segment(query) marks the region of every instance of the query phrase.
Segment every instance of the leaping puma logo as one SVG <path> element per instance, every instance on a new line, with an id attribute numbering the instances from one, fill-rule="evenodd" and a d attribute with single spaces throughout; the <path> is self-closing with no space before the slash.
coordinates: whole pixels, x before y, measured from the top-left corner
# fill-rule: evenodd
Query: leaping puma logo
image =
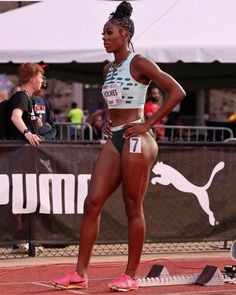
<path id="1" fill-rule="evenodd" d="M 206 185 L 200 187 L 193 184 L 186 179 L 182 174 L 172 167 L 161 162 L 157 162 L 152 170 L 156 175 L 156 177 L 152 178 L 151 182 L 154 186 L 157 182 L 163 185 L 167 185 L 172 184 L 177 189 L 183 192 L 193 193 L 196 196 L 201 207 L 208 216 L 209 218 L 209 222 L 213 227 L 215 224 L 215 218 L 213 213 L 210 208 L 209 197 L 207 191 L 211 184 L 216 173 L 223 169 L 225 165 L 224 162 L 219 162 L 214 168 L 208 181 Z"/>

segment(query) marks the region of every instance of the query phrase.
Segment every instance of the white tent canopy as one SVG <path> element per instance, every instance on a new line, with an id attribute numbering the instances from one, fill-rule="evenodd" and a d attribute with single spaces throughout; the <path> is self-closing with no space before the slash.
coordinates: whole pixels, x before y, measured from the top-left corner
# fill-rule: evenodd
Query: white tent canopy
<path id="1" fill-rule="evenodd" d="M 107 54 L 103 46 L 101 33 L 110 13 L 114 11 L 119 2 L 115 1 L 77 0 L 66 1 L 58 0 L 41 2 L 1 14 L 0 19 L 1 36 L 0 49 L 0 63 L 6 63 L 10 61 L 17 63 L 28 61 L 36 62 L 43 61 L 49 63 L 66 63 L 74 61 L 81 63 L 98 63 L 113 59 L 112 55 Z M 136 51 L 160 63 L 172 63 L 180 60 L 186 62 L 212 62 L 217 60 L 223 63 L 236 63 L 236 0 L 141 0 L 131 2 L 133 9 L 132 18 L 135 24 L 135 32 L 133 43 Z"/>

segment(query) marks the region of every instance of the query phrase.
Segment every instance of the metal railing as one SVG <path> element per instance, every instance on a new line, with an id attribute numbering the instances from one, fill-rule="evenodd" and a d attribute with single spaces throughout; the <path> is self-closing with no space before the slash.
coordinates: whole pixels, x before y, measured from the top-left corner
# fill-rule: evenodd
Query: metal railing
<path id="1" fill-rule="evenodd" d="M 85 140 L 84 133 L 85 129 L 88 128 L 89 130 L 89 140 L 93 140 L 92 130 L 92 126 L 88 123 L 81 123 L 63 122 L 55 122 L 54 125 L 57 131 L 56 141 L 57 140 L 62 141 L 66 140 L 67 141 L 72 141 Z"/>
<path id="2" fill-rule="evenodd" d="M 169 142 L 167 143 L 182 142 L 226 142 L 232 140 L 234 137 L 233 132 L 230 128 L 224 127 L 195 126 L 175 125 L 160 125 L 153 128 L 156 129 L 164 129 L 164 134 L 159 140 L 159 142 Z M 85 139 L 84 132 L 87 127 L 89 131 L 89 140 L 93 140 L 92 127 L 89 123 L 82 123 L 60 122 L 56 122 L 55 127 L 57 130 L 57 135 L 56 140 L 63 141 L 84 141 Z"/>
<path id="3" fill-rule="evenodd" d="M 164 133 L 162 137 L 160 138 L 160 142 L 166 142 L 170 143 L 177 142 L 222 142 L 227 141 L 234 138 L 233 132 L 230 128 L 222 127 L 218 127 L 196 126 L 173 125 L 172 125 L 159 125 L 161 126 L 156 126 L 153 128 L 158 130 L 160 128 L 164 129 Z"/>

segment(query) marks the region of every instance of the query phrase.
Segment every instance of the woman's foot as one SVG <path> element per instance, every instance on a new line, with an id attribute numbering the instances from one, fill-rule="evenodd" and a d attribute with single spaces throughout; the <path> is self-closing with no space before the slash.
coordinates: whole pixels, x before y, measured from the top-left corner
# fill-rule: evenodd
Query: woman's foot
<path id="1" fill-rule="evenodd" d="M 128 291 L 137 290 L 139 286 L 138 285 L 138 281 L 130 276 L 130 275 L 125 274 L 121 274 L 118 278 L 108 285 L 108 287 L 112 290 L 124 292 Z"/>
<path id="2" fill-rule="evenodd" d="M 88 288 L 88 278 L 84 278 L 79 276 L 76 272 L 74 272 L 63 277 L 63 278 L 52 280 L 52 284 L 56 287 L 57 287 L 61 289 L 77 289 Z"/>

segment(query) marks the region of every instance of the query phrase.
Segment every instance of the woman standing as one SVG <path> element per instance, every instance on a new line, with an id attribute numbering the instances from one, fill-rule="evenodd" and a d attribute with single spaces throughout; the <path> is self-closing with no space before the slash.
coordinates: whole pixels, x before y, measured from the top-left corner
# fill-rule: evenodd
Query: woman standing
<path id="1" fill-rule="evenodd" d="M 129 47 L 134 33 L 134 24 L 130 18 L 132 11 L 130 3 L 123 1 L 111 15 L 103 30 L 103 40 L 106 51 L 114 54 L 114 62 L 107 64 L 104 69 L 105 82 L 102 90 L 107 106 L 104 132 L 108 139 L 94 167 L 87 197 L 85 201 L 83 220 L 81 225 L 79 251 L 77 267 L 75 272 L 52 282 L 56 286 L 64 289 L 71 288 L 88 288 L 87 270 L 94 243 L 98 234 L 99 228 L 100 215 L 105 202 L 117 187 L 122 184 L 123 195 L 128 223 L 128 260 L 125 273 L 109 285 L 110 290 L 125 291 L 138 289 L 138 282 L 135 278 L 140 259 L 145 236 L 145 223 L 142 205 L 149 181 L 150 170 L 157 156 L 158 148 L 151 131 L 152 127 L 172 110 L 184 97 L 185 93 L 181 86 L 170 76 L 161 70 L 155 63 L 139 54 L 132 52 Z M 147 89 L 152 80 L 168 93 L 167 98 L 158 111 L 145 121 L 143 119 L 143 110 Z"/>

